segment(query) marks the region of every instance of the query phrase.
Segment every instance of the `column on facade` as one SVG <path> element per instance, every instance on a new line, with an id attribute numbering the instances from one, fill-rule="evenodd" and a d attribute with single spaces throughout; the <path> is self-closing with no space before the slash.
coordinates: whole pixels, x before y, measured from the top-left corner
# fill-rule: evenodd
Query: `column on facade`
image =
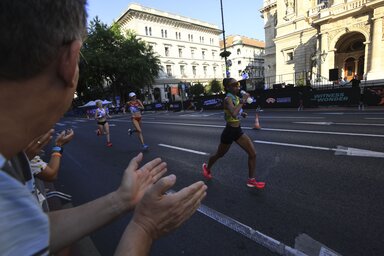
<path id="1" fill-rule="evenodd" d="M 359 60 L 357 57 L 354 62 L 355 62 L 355 74 L 353 75 L 357 75 L 359 71 L 359 65 L 358 67 Z"/>
<path id="2" fill-rule="evenodd" d="M 329 51 L 329 43 L 328 45 L 329 38 L 329 34 L 327 33 L 320 33 L 320 39 L 319 44 L 317 48 L 319 52 L 319 61 L 320 73 L 322 77 L 328 77 L 329 68 L 334 66 L 335 57 L 334 55 L 334 51 Z"/>
<path id="3" fill-rule="evenodd" d="M 371 54 L 370 55 L 371 58 L 370 63 L 370 69 L 368 72 L 368 79 L 377 79 L 382 78 L 383 60 L 382 61 L 383 49 L 382 51 L 383 45 L 383 23 L 384 11 L 384 7 L 374 9 L 375 12 L 373 20 L 373 29 L 371 30 L 372 34 Z"/>
<path id="4" fill-rule="evenodd" d="M 370 58 L 369 53 L 369 51 L 371 47 L 371 42 L 369 41 L 365 42 L 364 41 L 365 46 L 364 63 L 364 72 L 363 77 L 365 81 L 367 79 L 368 67 Z"/>
<path id="5" fill-rule="evenodd" d="M 324 63 L 327 63 L 327 65 L 324 65 L 325 70 L 323 72 L 325 75 L 322 76 L 327 77 L 329 76 L 329 69 L 337 68 L 335 66 L 335 59 L 336 49 L 331 49 L 333 50 L 329 50 L 327 54 L 327 61 Z"/>

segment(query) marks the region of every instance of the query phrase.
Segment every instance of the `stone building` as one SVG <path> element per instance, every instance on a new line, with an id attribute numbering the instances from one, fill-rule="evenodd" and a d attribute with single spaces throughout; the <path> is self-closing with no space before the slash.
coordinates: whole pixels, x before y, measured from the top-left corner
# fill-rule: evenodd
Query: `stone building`
<path id="1" fill-rule="evenodd" d="M 264 79 L 264 52 L 265 42 L 243 36 L 237 35 L 233 35 L 226 37 L 226 50 L 232 53 L 229 57 L 227 61 L 230 63 L 229 68 L 230 76 L 238 80 L 246 78 L 255 81 Z M 220 42 L 220 48 L 224 51 L 224 42 L 222 39 Z M 249 88 L 251 90 L 255 88 Z"/>
<path id="2" fill-rule="evenodd" d="M 117 19 L 117 23 L 121 25 L 122 30 L 133 30 L 137 36 L 152 46 L 154 50 L 158 55 L 163 69 L 160 75 L 156 80 L 152 90 L 147 91 L 149 96 L 148 101 L 180 100 L 182 94 L 185 98 L 184 92 L 178 89 L 178 85 L 182 83 L 182 88 L 189 85 L 199 82 L 205 84 L 214 79 L 220 80 L 224 77 L 222 67 L 223 61 L 220 55 L 219 37 L 222 31 L 215 25 L 194 19 L 153 9 L 136 4 L 130 4 L 125 12 Z"/>
<path id="3" fill-rule="evenodd" d="M 384 65 L 384 0 L 264 0 L 263 6 L 260 11 L 264 17 L 266 46 L 265 47 L 265 69 L 266 83 L 270 88 L 274 84 L 284 83 L 296 85 L 302 85 L 310 83 L 314 86 L 318 83 L 329 82 L 341 77 L 346 77 L 350 81 L 355 75 L 366 84 L 378 84 L 384 82 L 384 73 L 382 69 Z"/>

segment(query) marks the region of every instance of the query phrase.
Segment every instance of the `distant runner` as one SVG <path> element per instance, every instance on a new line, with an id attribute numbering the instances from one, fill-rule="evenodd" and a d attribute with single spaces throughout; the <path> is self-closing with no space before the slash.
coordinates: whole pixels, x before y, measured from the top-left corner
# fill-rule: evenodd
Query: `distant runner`
<path id="1" fill-rule="evenodd" d="M 249 97 L 249 94 L 245 93 L 241 99 L 236 95 L 239 93 L 240 85 L 236 79 L 232 78 L 223 78 L 223 84 L 227 93 L 227 94 L 224 100 L 224 111 L 226 126 L 221 135 L 221 140 L 216 153 L 209 158 L 208 164 L 204 163 L 202 167 L 204 177 L 208 179 L 212 179 L 211 169 L 215 162 L 226 154 L 231 146 L 232 142 L 234 141 L 243 149 L 248 153 L 248 180 L 246 185 L 253 188 L 262 189 L 265 187 L 265 182 L 259 182 L 255 180 L 256 158 L 256 152 L 253 144 L 250 138 L 245 134 L 243 132 L 240 125 L 240 117 L 247 117 L 247 113 L 243 112 L 243 106 Z"/>
<path id="2" fill-rule="evenodd" d="M 97 121 L 98 128 L 97 131 L 97 135 L 99 136 L 105 134 L 107 139 L 107 147 L 112 147 L 112 144 L 110 140 L 110 135 L 109 124 L 107 121 L 107 117 L 111 118 L 110 117 L 109 114 L 106 108 L 102 107 L 102 101 L 97 101 L 96 104 L 97 108 L 95 114 L 95 118 Z"/>
<path id="3" fill-rule="evenodd" d="M 150 147 L 144 143 L 143 134 L 142 136 L 141 121 L 142 117 L 141 113 L 144 109 L 144 107 L 142 103 L 139 99 L 136 98 L 136 94 L 132 91 L 129 95 L 130 101 L 127 102 L 128 107 L 131 114 L 132 122 L 135 128 L 134 130 L 130 129 L 128 129 L 129 134 L 131 135 L 135 132 L 137 132 L 138 136 L 139 139 L 142 145 L 142 150 L 146 150 Z"/>

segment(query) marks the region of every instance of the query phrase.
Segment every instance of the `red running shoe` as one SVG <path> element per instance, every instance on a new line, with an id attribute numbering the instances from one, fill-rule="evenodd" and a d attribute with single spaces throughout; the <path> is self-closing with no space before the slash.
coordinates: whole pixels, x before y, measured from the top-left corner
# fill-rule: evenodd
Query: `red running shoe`
<path id="1" fill-rule="evenodd" d="M 108 142 L 107 145 L 107 147 L 112 147 L 112 143 L 110 142 Z"/>
<path id="2" fill-rule="evenodd" d="M 203 176 L 207 179 L 212 179 L 212 176 L 210 170 L 208 168 L 206 163 L 203 163 L 202 168 L 203 172 Z"/>
<path id="3" fill-rule="evenodd" d="M 253 177 L 252 179 L 248 179 L 247 186 L 250 187 L 259 189 L 263 189 L 265 186 L 265 182 L 257 182 Z"/>

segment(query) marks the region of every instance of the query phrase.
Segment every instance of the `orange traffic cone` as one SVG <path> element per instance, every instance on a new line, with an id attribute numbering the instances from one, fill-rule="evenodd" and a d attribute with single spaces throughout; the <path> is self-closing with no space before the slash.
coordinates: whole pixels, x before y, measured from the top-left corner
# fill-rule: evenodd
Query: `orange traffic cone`
<path id="1" fill-rule="evenodd" d="M 256 113 L 255 122 L 253 129 L 259 129 L 257 130 L 261 129 L 261 127 L 259 121 L 258 113 Z"/>

